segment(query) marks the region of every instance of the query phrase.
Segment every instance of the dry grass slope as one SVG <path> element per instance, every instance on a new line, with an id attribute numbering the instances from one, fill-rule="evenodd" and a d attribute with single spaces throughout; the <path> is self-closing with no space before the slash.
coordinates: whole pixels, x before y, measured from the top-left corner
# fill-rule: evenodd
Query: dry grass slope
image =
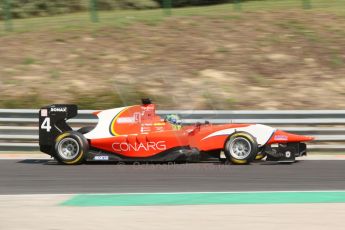
<path id="1" fill-rule="evenodd" d="M 149 96 L 159 103 L 160 108 L 193 109 L 341 109 L 345 107 L 345 1 L 314 1 L 314 8 L 306 11 L 300 8 L 301 1 L 289 0 L 285 1 L 250 2 L 242 5 L 243 12 L 236 12 L 231 4 L 208 7 L 179 9 L 173 11 L 173 16 L 165 18 L 160 10 L 104 12 L 100 14 L 101 22 L 95 25 L 90 23 L 87 14 L 77 14 L 55 17 L 18 20 L 14 21 L 15 32 L 10 33 L 1 31 L 0 36 L 0 107 L 5 108 L 36 107 L 52 103 L 77 103 L 83 108 L 95 109 L 137 103 L 140 97 Z"/>

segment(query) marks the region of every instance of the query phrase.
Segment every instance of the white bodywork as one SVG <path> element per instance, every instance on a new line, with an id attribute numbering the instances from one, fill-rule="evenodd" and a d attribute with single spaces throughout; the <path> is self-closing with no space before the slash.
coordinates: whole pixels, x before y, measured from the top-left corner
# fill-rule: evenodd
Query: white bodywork
<path id="1" fill-rule="evenodd" d="M 255 137 L 259 146 L 266 144 L 276 130 L 269 126 L 257 124 L 253 124 L 245 127 L 231 128 L 217 131 L 201 139 L 204 140 L 215 136 L 226 135 L 228 136 L 236 132 L 246 132 L 250 134 Z M 109 138 L 114 136 L 110 132 L 111 123 L 115 117 L 119 115 L 123 111 L 129 107 L 122 107 L 118 108 L 101 111 L 101 112 L 97 114 L 99 120 L 96 126 L 93 130 L 83 135 L 88 139 L 94 139 Z"/>
<path id="2" fill-rule="evenodd" d="M 232 128 L 217 131 L 209 135 L 202 139 L 203 140 L 216 136 L 224 135 L 228 135 L 227 136 L 236 132 L 246 132 L 250 134 L 254 137 L 255 137 L 257 142 L 259 146 L 266 144 L 276 130 L 276 129 L 273 128 L 269 126 L 257 124 L 253 125 L 250 125 L 246 127 Z"/>
<path id="3" fill-rule="evenodd" d="M 128 107 L 120 107 L 122 108 L 118 108 L 107 110 L 101 111 L 101 112 L 97 114 L 99 120 L 96 126 L 93 130 L 88 133 L 84 134 L 84 136 L 88 139 L 96 139 L 113 137 L 113 136 L 110 132 L 110 130 L 111 124 L 114 118 L 115 117 L 122 111 Z"/>

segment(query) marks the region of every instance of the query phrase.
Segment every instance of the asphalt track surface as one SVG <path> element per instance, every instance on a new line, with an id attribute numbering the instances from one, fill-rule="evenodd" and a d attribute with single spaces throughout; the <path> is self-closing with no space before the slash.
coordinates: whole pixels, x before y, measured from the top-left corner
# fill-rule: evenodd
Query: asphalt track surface
<path id="1" fill-rule="evenodd" d="M 0 160 L 0 194 L 59 194 L 82 193 L 127 193 L 150 192 L 191 192 L 232 191 L 295 191 L 318 190 L 345 190 L 345 161 L 301 161 L 294 164 L 284 165 L 257 163 L 246 166 L 225 165 L 217 163 L 182 164 L 174 165 L 127 165 L 105 164 L 89 164 L 74 166 L 57 165 L 55 161 L 43 160 Z"/>

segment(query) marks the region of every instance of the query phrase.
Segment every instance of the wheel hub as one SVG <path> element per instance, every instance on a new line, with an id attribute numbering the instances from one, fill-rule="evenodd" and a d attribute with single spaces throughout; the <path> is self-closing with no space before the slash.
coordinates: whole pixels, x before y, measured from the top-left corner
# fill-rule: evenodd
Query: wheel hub
<path id="1" fill-rule="evenodd" d="M 58 154 L 62 157 L 67 160 L 70 160 L 74 158 L 78 155 L 79 151 L 79 145 L 77 141 L 75 139 L 71 138 L 66 138 L 62 140 L 61 140 L 58 146 Z"/>
<path id="2" fill-rule="evenodd" d="M 241 137 L 237 137 L 231 142 L 229 147 L 230 153 L 235 159 L 237 159 L 241 160 L 246 158 L 250 155 L 251 151 L 251 145 L 249 141 L 245 138 Z"/>

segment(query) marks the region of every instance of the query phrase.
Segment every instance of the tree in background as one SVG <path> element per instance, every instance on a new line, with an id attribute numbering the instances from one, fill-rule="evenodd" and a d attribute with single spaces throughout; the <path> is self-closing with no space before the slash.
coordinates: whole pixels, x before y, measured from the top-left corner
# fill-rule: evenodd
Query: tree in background
<path id="1" fill-rule="evenodd" d="M 50 1 L 44 0 L 7 0 L 10 5 L 11 13 L 13 18 L 24 18 L 34 16 L 45 16 L 58 14 L 75 12 L 79 11 L 83 9 L 82 4 L 82 0 L 48 0 Z"/>
<path id="2" fill-rule="evenodd" d="M 90 0 L 6 0 L 10 3 L 11 14 L 13 18 L 23 18 L 39 16 L 48 16 L 52 15 L 70 13 L 82 11 L 86 11 L 89 7 Z M 145 9 L 158 8 L 159 4 L 153 0 L 97 0 L 97 9 L 100 10 L 128 9 Z M 4 13 L 3 1 L 1 1 L 0 8 L 0 16 L 3 17 Z"/>
<path id="3" fill-rule="evenodd" d="M 13 18 L 23 18 L 39 16 L 48 16 L 52 15 L 70 13 L 82 11 L 89 9 L 90 0 L 5 0 L 10 3 L 11 14 Z M 97 10 L 131 9 L 151 9 L 161 7 L 163 7 L 166 0 L 95 0 L 97 3 Z M 173 7 L 194 6 L 201 5 L 206 5 L 236 2 L 236 0 L 170 0 Z M 0 16 L 2 19 L 4 15 L 4 8 L 3 4 L 4 0 L 1 0 L 0 9 Z M 251 1 L 249 0 L 240 0 L 243 1 Z"/>
<path id="4" fill-rule="evenodd" d="M 235 2 L 232 0 L 170 0 L 172 4 L 173 7 L 193 6 L 200 5 L 206 5 L 217 4 L 231 2 Z M 157 2 L 162 6 L 164 6 L 164 1 L 167 1 L 165 0 L 154 0 Z"/>
<path id="5" fill-rule="evenodd" d="M 159 5 L 156 1 L 152 0 L 97 0 L 97 6 L 99 10 L 104 10 L 123 9 L 148 9 L 157 8 L 160 6 Z"/>

